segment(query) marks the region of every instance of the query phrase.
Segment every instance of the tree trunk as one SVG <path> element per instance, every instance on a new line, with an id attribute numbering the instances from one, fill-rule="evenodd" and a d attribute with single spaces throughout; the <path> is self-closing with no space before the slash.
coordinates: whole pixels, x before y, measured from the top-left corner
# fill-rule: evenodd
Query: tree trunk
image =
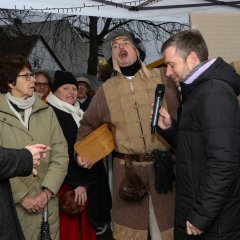
<path id="1" fill-rule="evenodd" d="M 90 15 L 89 19 L 90 19 L 89 29 L 90 37 L 89 41 L 90 45 L 89 51 L 88 66 L 87 72 L 88 74 L 97 75 L 98 57 L 98 44 L 97 29 L 98 17 L 91 17 Z"/>

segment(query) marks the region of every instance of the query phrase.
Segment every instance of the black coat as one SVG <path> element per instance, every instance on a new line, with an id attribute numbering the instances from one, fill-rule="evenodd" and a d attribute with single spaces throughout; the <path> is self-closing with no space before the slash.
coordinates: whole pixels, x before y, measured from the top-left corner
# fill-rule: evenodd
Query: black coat
<path id="1" fill-rule="evenodd" d="M 87 97 L 85 101 L 81 103 L 79 100 L 80 108 L 85 112 L 86 111 L 92 99 L 92 97 L 88 95 L 87 96 Z"/>
<path id="2" fill-rule="evenodd" d="M 111 197 L 108 181 L 105 169 L 102 161 L 97 162 L 91 169 L 87 169 L 82 167 L 78 165 L 74 155 L 74 144 L 76 139 L 78 128 L 71 114 L 65 112 L 55 107 L 48 103 L 53 109 L 57 117 L 68 145 L 69 163 L 67 175 L 64 182 L 76 188 L 78 186 L 88 186 L 88 192 L 90 201 L 88 209 L 89 217 L 91 221 L 94 226 L 101 226 L 110 221 Z"/>
<path id="3" fill-rule="evenodd" d="M 183 103 L 178 127 L 177 144 L 176 187 L 175 235 L 175 240 L 186 240 L 190 239 L 213 240 L 217 239 L 226 240 L 240 240 L 240 131 L 240 127 L 239 104 L 236 97 L 240 92 L 240 76 L 236 74 L 234 70 L 220 58 L 219 58 L 190 85 L 181 84 Z M 188 236 L 186 233 L 186 220 L 205 232 L 201 237 Z M 172 137 L 171 130 L 164 132 Z"/>
<path id="4" fill-rule="evenodd" d="M 0 240 L 21 240 L 25 239 L 19 222 L 14 203 L 10 186 L 9 179 L 10 178 L 18 176 L 27 176 L 31 174 L 33 165 L 32 156 L 28 150 L 24 149 L 20 150 L 8 149 L 0 148 Z"/>

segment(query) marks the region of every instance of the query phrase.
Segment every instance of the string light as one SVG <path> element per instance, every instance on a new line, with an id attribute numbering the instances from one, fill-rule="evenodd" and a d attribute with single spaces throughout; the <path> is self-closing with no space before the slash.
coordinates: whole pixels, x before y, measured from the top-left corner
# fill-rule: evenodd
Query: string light
<path id="1" fill-rule="evenodd" d="M 130 1 L 119 3 L 115 2 L 112 0 L 107 0 L 105 1 L 101 0 L 97 0 L 93 1 L 89 0 L 88 3 L 83 3 L 82 6 L 77 7 L 61 8 L 50 8 L 48 7 L 39 9 L 31 7 L 27 8 L 24 4 L 23 8 L 17 8 L 16 4 L 15 6 L 15 10 L 24 11 L 40 11 L 42 12 L 51 11 L 55 12 L 56 10 L 59 14 L 60 10 L 63 14 L 71 11 L 71 9 L 75 8 L 75 12 L 79 11 L 80 13 L 83 8 L 96 8 L 100 11 L 100 7 L 114 6 L 117 8 L 122 8 L 126 9 L 130 11 L 149 10 L 166 9 L 182 8 L 191 7 L 215 6 L 219 5 L 219 3 L 205 3 L 195 4 L 197 3 L 191 4 L 172 5 L 164 6 L 148 6 L 161 1 L 162 0 L 138 0 Z M 236 4 L 228 4 L 228 2 L 224 2 L 226 6 L 227 5 L 238 8 L 240 7 L 238 2 L 237 0 Z M 95 3 L 95 4 L 89 3 L 90 1 Z M 96 2 L 97 2 L 99 3 L 97 5 Z"/>
<path id="2" fill-rule="evenodd" d="M 83 5 L 78 7 L 60 8 L 52 8 L 48 7 L 44 8 L 34 8 L 30 6 L 28 9 L 24 4 L 23 9 L 25 11 L 29 10 L 32 11 L 42 11 L 40 12 L 49 11 L 57 11 L 58 13 L 62 12 L 63 13 L 73 12 L 73 10 L 74 8 L 76 13 L 77 12 L 79 8 L 79 12 L 84 8 L 94 8 L 94 7 L 100 10 L 100 7 L 108 6 L 109 5 L 106 1 L 106 3 L 98 4 L 87 3 L 83 3 Z M 132 6 L 137 9 L 138 6 L 136 5 L 140 5 L 142 4 L 146 5 L 153 2 L 157 2 L 161 0 L 148 0 L 150 1 L 142 0 L 137 0 L 125 2 L 121 3 L 123 4 L 115 3 L 111 0 L 111 5 L 115 5 L 116 7 L 125 8 L 127 7 L 127 9 L 132 10 Z M 15 10 L 17 10 L 17 6 L 15 4 Z M 18 10 L 21 10 L 19 7 Z"/>

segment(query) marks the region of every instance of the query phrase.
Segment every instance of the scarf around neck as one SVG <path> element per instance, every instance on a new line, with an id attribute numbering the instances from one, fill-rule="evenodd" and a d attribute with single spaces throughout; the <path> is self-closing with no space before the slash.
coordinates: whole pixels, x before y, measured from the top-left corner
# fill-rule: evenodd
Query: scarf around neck
<path id="1" fill-rule="evenodd" d="M 26 99 L 23 99 L 17 98 L 13 96 L 8 92 L 9 93 L 5 94 L 6 100 L 11 110 L 18 118 L 23 125 L 28 129 L 28 124 L 30 116 L 32 111 L 32 107 L 35 101 L 35 95 L 32 96 Z M 16 105 L 19 109 L 23 110 L 24 116 L 22 119 L 21 114 L 20 114 L 13 105 Z"/>
<path id="2" fill-rule="evenodd" d="M 46 98 L 49 103 L 60 110 L 65 112 L 71 114 L 74 120 L 78 127 L 80 127 L 80 120 L 82 119 L 83 115 L 84 112 L 80 109 L 80 105 L 78 101 L 73 105 L 72 105 L 61 100 L 52 93 L 50 93 Z"/>
<path id="3" fill-rule="evenodd" d="M 195 67 L 196 68 L 193 68 L 187 76 L 185 82 L 184 80 L 184 84 L 191 84 L 193 82 L 205 71 L 217 60 L 215 59 L 211 59 L 213 60 L 210 60 L 203 62 Z"/>
<path id="4" fill-rule="evenodd" d="M 126 76 L 134 76 L 136 72 L 140 69 L 141 69 L 141 64 L 139 60 L 138 60 L 130 66 L 124 67 L 120 67 L 120 69 L 123 75 Z"/>

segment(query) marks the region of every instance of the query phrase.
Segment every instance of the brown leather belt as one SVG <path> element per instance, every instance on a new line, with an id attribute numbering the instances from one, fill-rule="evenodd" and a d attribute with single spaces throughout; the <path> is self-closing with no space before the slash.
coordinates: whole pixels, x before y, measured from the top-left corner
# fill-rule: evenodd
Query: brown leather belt
<path id="1" fill-rule="evenodd" d="M 140 162 L 152 162 L 154 161 L 154 157 L 150 154 L 146 153 L 142 154 L 127 154 L 116 152 L 115 153 L 115 157 L 122 159 L 125 159 L 126 161 L 126 158 L 130 159 L 131 161 Z"/>

